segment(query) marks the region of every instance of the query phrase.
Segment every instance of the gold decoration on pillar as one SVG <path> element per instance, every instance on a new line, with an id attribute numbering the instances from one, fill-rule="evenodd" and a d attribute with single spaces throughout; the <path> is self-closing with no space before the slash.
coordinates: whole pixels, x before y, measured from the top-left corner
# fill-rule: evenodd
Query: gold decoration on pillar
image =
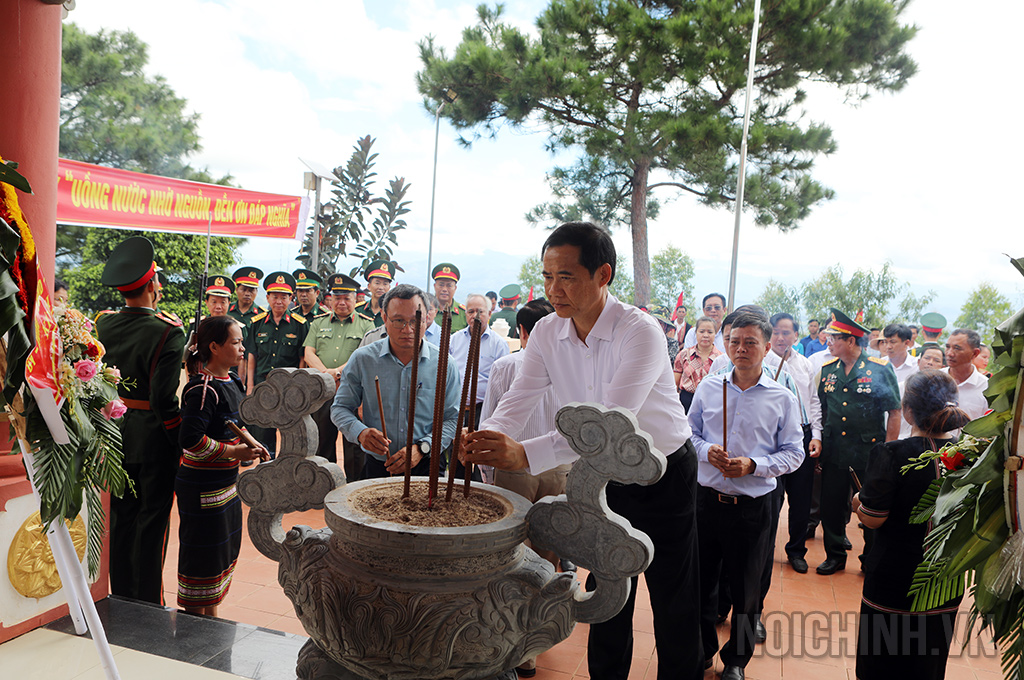
<path id="1" fill-rule="evenodd" d="M 25 520 L 12 541 L 8 555 L 7 567 L 9 580 L 17 592 L 27 598 L 42 598 L 60 590 L 62 584 L 39 512 L 35 512 Z M 84 523 L 80 515 L 72 522 L 68 522 L 68 526 L 79 562 L 85 555 L 87 537 Z"/>

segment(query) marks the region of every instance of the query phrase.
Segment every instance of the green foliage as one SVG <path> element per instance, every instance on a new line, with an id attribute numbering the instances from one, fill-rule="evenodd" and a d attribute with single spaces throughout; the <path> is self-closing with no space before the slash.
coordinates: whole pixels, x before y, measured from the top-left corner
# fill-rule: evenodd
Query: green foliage
<path id="1" fill-rule="evenodd" d="M 650 294 L 646 207 L 651 189 L 664 187 L 691 193 L 702 203 L 720 208 L 729 204 L 736 185 L 748 54 L 753 21 L 752 2 L 720 3 L 647 2 L 640 0 L 552 0 L 537 20 L 537 38 L 501 20 L 502 7 L 478 7 L 478 23 L 463 30 L 462 40 L 450 56 L 429 36 L 419 44 L 423 68 L 416 80 L 428 110 L 435 112 L 440 90 L 452 87 L 460 97 L 441 111 L 456 128 L 494 135 L 505 125 L 517 128 L 545 127 L 550 149 L 574 147 L 625 176 L 610 183 L 625 204 L 627 184 L 637 302 L 647 304 Z M 749 138 L 746 202 L 757 223 L 787 230 L 797 227 L 815 205 L 832 197 L 832 192 L 811 177 L 815 156 L 832 153 L 837 148 L 828 127 L 804 117 L 802 82 L 809 80 L 835 85 L 857 100 L 875 90 L 898 91 L 917 68 L 904 49 L 917 30 L 899 21 L 907 2 L 878 0 L 825 1 L 782 0 L 764 11 L 754 76 L 757 92 Z"/>
<path id="2" fill-rule="evenodd" d="M 795 288 L 791 288 L 774 279 L 769 279 L 762 293 L 753 302 L 760 305 L 771 315 L 778 313 L 789 313 L 799 320 L 800 316 L 800 292 Z"/>
<path id="3" fill-rule="evenodd" d="M 916 317 L 904 316 L 908 310 L 921 309 L 934 298 L 934 292 L 918 297 L 909 292 L 909 284 L 899 281 L 893 270 L 891 262 L 887 261 L 879 271 L 859 269 L 848 279 L 844 279 L 843 267 L 838 264 L 832 266 L 815 279 L 802 285 L 800 295 L 808 318 L 828 319 L 831 315 L 830 309 L 834 307 L 843 311 L 853 318 L 860 309 L 864 311 L 863 325 L 870 327 L 883 327 L 889 322 L 900 320 L 916 323 Z M 898 303 L 900 316 L 893 319 L 890 310 L 894 302 Z"/>
<path id="4" fill-rule="evenodd" d="M 663 305 L 674 311 L 675 306 L 681 292 L 688 309 L 692 309 L 694 268 L 693 259 L 678 248 L 670 244 L 654 255 L 651 261 L 651 305 Z"/>
<path id="5" fill-rule="evenodd" d="M 410 185 L 398 177 L 390 181 L 383 197 L 374 197 L 370 191 L 377 173 L 373 172 L 378 153 L 370 153 L 374 140 L 368 135 L 357 140 L 348 163 L 333 170 L 336 179 L 331 181 L 333 197 L 321 206 L 318 273 L 324 278 L 334 273 L 339 259 L 347 255 L 349 243 L 355 242 L 352 254 L 361 257 L 361 263 L 350 271 L 350 276 L 355 276 L 373 261 L 380 259 L 392 261 L 393 247 L 397 245 L 397 232 L 406 228 L 407 224 L 401 216 L 410 212 L 404 199 Z M 310 269 L 315 233 L 314 226 L 307 229 L 297 260 Z M 373 214 L 373 205 L 378 211 L 370 226 L 366 225 L 367 218 Z"/>
<path id="6" fill-rule="evenodd" d="M 617 253 L 616 262 L 616 272 L 613 281 L 609 284 L 608 289 L 609 293 L 617 298 L 618 300 L 627 304 L 637 304 L 635 296 L 634 280 L 627 275 L 628 263 L 623 255 Z"/>
<path id="7" fill-rule="evenodd" d="M 158 232 L 130 231 L 107 229 L 91 229 L 86 233 L 80 266 L 64 271 L 63 276 L 68 285 L 71 305 L 91 316 L 102 309 L 116 309 L 123 305 L 123 297 L 114 289 L 104 286 L 100 283 L 103 267 L 114 247 L 126 238 L 136 235 L 144 236 L 154 242 L 156 263 L 164 270 L 169 282 L 164 288 L 160 308 L 174 313 L 186 321 L 193 316 L 202 297 L 201 284 L 205 259 L 206 236 Z M 222 237 L 212 237 L 210 248 L 210 273 L 231 274 L 237 258 L 237 249 L 244 240 Z"/>
<path id="8" fill-rule="evenodd" d="M 543 296 L 544 286 L 543 287 L 542 262 L 538 256 L 530 256 L 522 263 L 519 274 L 518 280 L 520 285 L 524 291 L 528 291 L 532 286 L 534 290 L 534 298 Z"/>
<path id="9" fill-rule="evenodd" d="M 954 328 L 968 328 L 978 331 L 981 335 L 985 344 L 991 344 L 994 329 L 1000 322 L 1011 314 L 1012 308 L 1009 300 L 1004 296 L 990 282 L 981 282 L 969 295 L 961 308 L 960 313 L 954 324 Z"/>

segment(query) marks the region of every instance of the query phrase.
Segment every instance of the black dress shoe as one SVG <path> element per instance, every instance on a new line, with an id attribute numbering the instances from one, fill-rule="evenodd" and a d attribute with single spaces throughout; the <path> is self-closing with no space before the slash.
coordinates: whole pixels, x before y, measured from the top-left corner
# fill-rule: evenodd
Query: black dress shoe
<path id="1" fill-rule="evenodd" d="M 577 572 L 577 566 L 571 561 L 567 559 L 562 558 L 560 561 L 560 565 L 563 573 L 573 573 Z"/>
<path id="2" fill-rule="evenodd" d="M 515 670 L 517 676 L 523 678 L 531 678 L 536 676 L 537 672 L 536 668 L 527 668 L 517 667 Z"/>
<path id="3" fill-rule="evenodd" d="M 804 574 L 808 572 L 808 565 L 805 559 L 801 557 L 792 556 L 787 559 L 796 573 Z"/>
<path id="4" fill-rule="evenodd" d="M 845 549 L 848 550 L 852 550 L 852 545 L 848 538 L 844 538 L 843 544 Z"/>
<path id="5" fill-rule="evenodd" d="M 766 629 L 760 618 L 755 622 L 754 634 L 755 644 L 762 644 L 766 641 L 767 635 Z"/>
<path id="6" fill-rule="evenodd" d="M 722 680 L 744 680 L 744 668 L 737 666 L 726 666 L 720 676 Z"/>
<path id="7" fill-rule="evenodd" d="M 829 557 L 816 568 L 816 572 L 821 575 L 830 575 L 835 573 L 836 571 L 845 570 L 845 561 L 841 561 L 837 559 Z"/>

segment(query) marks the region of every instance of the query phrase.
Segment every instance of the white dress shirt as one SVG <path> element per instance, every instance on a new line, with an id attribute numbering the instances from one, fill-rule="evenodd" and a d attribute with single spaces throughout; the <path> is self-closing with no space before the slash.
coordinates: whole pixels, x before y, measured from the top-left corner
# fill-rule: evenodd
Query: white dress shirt
<path id="1" fill-rule="evenodd" d="M 494 362 L 498 359 L 508 355 L 510 351 L 506 340 L 485 326 L 480 339 L 480 347 L 476 399 L 476 403 L 483 403 L 488 389 L 488 381 L 491 368 Z M 467 327 L 451 335 L 449 350 L 451 356 L 455 358 L 459 372 L 460 380 L 464 382 L 471 339 L 471 327 Z"/>
<path id="2" fill-rule="evenodd" d="M 973 420 L 983 416 L 989 409 L 988 403 L 983 393 L 988 388 L 988 378 L 972 365 L 972 373 L 964 382 L 958 383 L 959 407 L 967 413 Z M 943 367 L 942 371 L 949 373 L 949 367 Z"/>
<path id="3" fill-rule="evenodd" d="M 482 407 L 481 420 L 487 419 L 495 411 L 501 398 L 510 388 L 522 366 L 527 351 L 526 348 L 496 360 L 491 368 L 489 379 L 489 388 Z M 554 405 L 554 391 L 550 388 L 538 399 L 531 415 L 522 425 L 520 432 L 507 434 L 516 439 L 530 439 L 541 436 L 555 430 L 555 415 L 557 411 Z"/>
<path id="4" fill-rule="evenodd" d="M 759 498 L 776 488 L 775 478 L 797 470 L 805 458 L 798 403 L 795 395 L 762 371 L 759 382 L 743 391 L 734 384 L 734 372 L 707 376 L 698 386 L 688 416 L 694 445 L 698 456 L 698 484 L 725 493 Z M 727 478 L 707 460 L 710 446 L 723 443 L 723 381 L 727 381 L 726 411 L 728 428 L 727 451 L 734 456 L 745 456 L 754 461 L 757 466 L 752 474 L 737 478 Z"/>
<path id="5" fill-rule="evenodd" d="M 817 380 L 820 369 L 815 370 L 811 360 L 796 352 L 792 347 L 782 371 L 791 375 L 799 393 L 800 401 L 806 413 L 808 421 L 812 431 L 811 438 L 821 440 L 821 407 L 817 392 Z M 778 368 L 781 358 L 774 350 L 770 350 L 766 356 L 764 363 L 774 373 Z"/>
<path id="6" fill-rule="evenodd" d="M 691 327 L 688 331 L 684 339 L 681 349 L 683 349 L 694 346 L 697 344 L 695 333 L 696 331 L 695 327 Z M 725 348 L 724 341 L 721 329 L 719 328 L 714 339 L 714 343 L 720 352 L 725 353 Z"/>
<path id="7" fill-rule="evenodd" d="M 907 354 L 904 362 L 898 368 L 889 357 L 889 362 L 897 376 L 897 380 L 901 383 L 905 382 L 908 378 L 919 370 L 918 362 L 918 358 Z"/>
<path id="8" fill-rule="evenodd" d="M 609 294 L 600 316 L 584 342 L 579 339 L 572 320 L 550 314 L 539 321 L 529 339 L 529 346 L 520 371 L 511 388 L 502 398 L 494 414 L 480 425 L 480 429 L 496 430 L 509 435 L 519 431 L 549 387 L 554 391 L 554 407 L 559 408 L 572 402 L 595 402 L 608 407 L 623 407 L 636 415 L 641 429 L 652 437 L 655 448 L 669 456 L 683 446 L 690 435 L 690 429 L 674 383 L 670 367 L 665 358 L 665 337 L 659 325 L 651 316 L 636 308 L 622 303 Z M 561 464 L 573 462 L 578 457 L 560 433 L 553 431 L 523 442 L 531 474 L 537 474 Z"/>

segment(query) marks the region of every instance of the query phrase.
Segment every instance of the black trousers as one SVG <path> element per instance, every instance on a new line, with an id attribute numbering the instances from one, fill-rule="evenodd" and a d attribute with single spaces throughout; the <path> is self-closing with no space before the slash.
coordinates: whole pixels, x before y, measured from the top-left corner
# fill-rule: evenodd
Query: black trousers
<path id="1" fill-rule="evenodd" d="M 719 649 L 715 625 L 718 612 L 719 580 L 727 581 L 732 600 L 733 613 L 730 622 L 730 638 L 720 650 L 724 665 L 745 667 L 754 653 L 754 629 L 760 607 L 761 579 L 768 542 L 772 507 L 772 493 L 757 498 L 741 497 L 736 504 L 722 502 L 715 490 L 700 486 L 697 497 L 701 610 L 701 634 L 705 658 L 711 659 Z"/>
<path id="2" fill-rule="evenodd" d="M 850 505 L 853 492 L 853 486 L 848 467 L 826 463 L 822 464 L 821 523 L 823 531 L 826 556 L 836 559 L 845 564 L 847 556 L 846 540 L 846 526 L 850 519 Z M 865 550 L 861 557 L 869 553 L 874 541 L 874 530 L 864 529 Z M 866 479 L 866 465 L 853 466 L 860 480 Z"/>
<path id="3" fill-rule="evenodd" d="M 681 448 L 670 456 L 668 469 L 662 479 L 650 486 L 608 484 L 607 500 L 610 510 L 628 519 L 635 528 L 646 533 L 652 540 L 655 549 L 654 560 L 643 574 L 650 593 L 658 660 L 658 680 L 695 680 L 704 676 L 704 658 L 700 632 L 699 587 L 696 520 L 696 452 L 688 440 Z M 632 624 L 637 581 L 634 577 L 630 595 L 622 610 L 607 622 L 591 625 L 588 642 L 589 676 L 595 680 L 626 680 L 629 675 L 633 646 Z"/>
<path id="4" fill-rule="evenodd" d="M 315 454 L 331 462 L 337 462 L 337 443 L 339 431 L 337 427 L 331 420 L 331 408 L 333 399 L 324 404 L 316 411 L 311 414 L 318 431 L 319 438 Z"/>

